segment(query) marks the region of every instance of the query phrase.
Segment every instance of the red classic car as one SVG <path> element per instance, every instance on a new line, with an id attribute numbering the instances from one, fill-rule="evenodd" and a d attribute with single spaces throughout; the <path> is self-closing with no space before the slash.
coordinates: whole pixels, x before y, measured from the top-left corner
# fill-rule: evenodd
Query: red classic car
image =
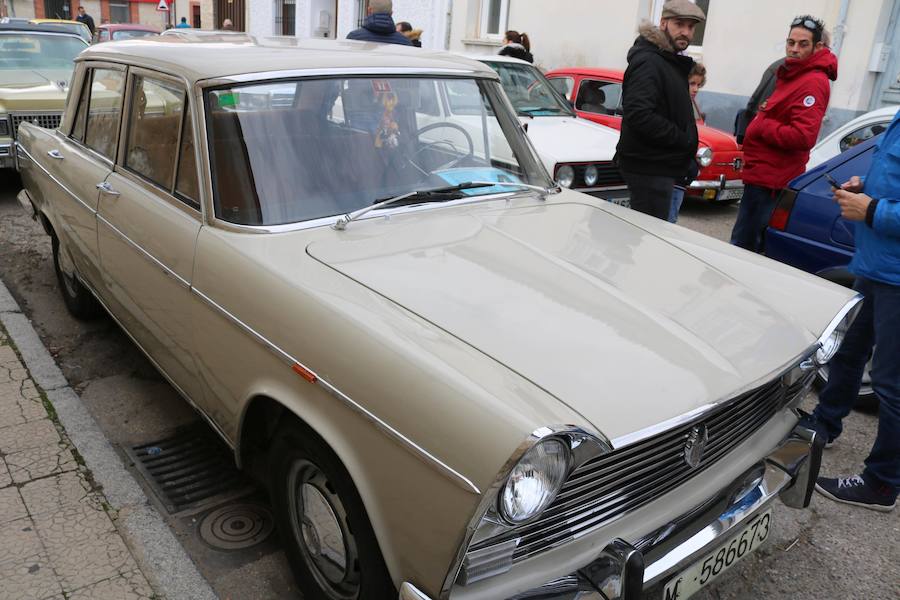
<path id="1" fill-rule="evenodd" d="M 698 177 L 686 192 L 687 196 L 714 202 L 735 202 L 743 196 L 743 186 L 740 173 L 743 165 L 743 154 L 734 137 L 722 131 L 705 125 L 704 120 L 695 104 L 700 144 L 697 155 L 701 169 Z M 571 102 L 579 116 L 612 128 L 621 129 L 622 110 L 621 97 L 624 71 L 598 68 L 570 68 L 550 71 L 546 75 L 556 89 Z"/>

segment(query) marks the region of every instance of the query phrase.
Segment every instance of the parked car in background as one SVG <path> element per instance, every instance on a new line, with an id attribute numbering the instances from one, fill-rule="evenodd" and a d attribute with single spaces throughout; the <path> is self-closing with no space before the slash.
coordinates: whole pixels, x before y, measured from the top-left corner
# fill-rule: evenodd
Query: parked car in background
<path id="1" fill-rule="evenodd" d="M 697 178 L 686 192 L 686 197 L 708 201 L 729 203 L 739 201 L 743 194 L 741 172 L 743 165 L 743 154 L 734 137 L 725 132 L 706 125 L 695 104 L 695 113 L 698 123 L 699 146 L 696 158 L 701 168 Z M 622 116 L 621 92 L 624 72 L 620 70 L 593 68 L 568 68 L 554 70 L 547 73 L 548 78 L 554 86 L 574 107 L 579 116 L 620 131 Z"/>
<path id="2" fill-rule="evenodd" d="M 120 23 L 118 24 L 107 24 L 99 25 L 96 29 L 93 40 L 96 43 L 154 36 L 160 35 L 159 29 L 140 24 L 132 24 Z"/>
<path id="3" fill-rule="evenodd" d="M 881 107 L 862 115 L 850 121 L 818 142 L 811 151 L 809 160 L 807 164 L 807 171 L 847 150 L 880 134 L 886 130 L 896 113 L 900 109 L 900 105 Z"/>
<path id="4" fill-rule="evenodd" d="M 87 25 L 81 22 L 73 20 L 57 19 L 30 19 L 29 22 L 35 24 L 62 31 L 75 34 L 82 38 L 87 43 L 91 43 L 91 32 Z"/>
<path id="5" fill-rule="evenodd" d="M 563 187 L 595 195 L 619 204 L 628 206 L 628 190 L 623 178 L 612 161 L 619 138 L 618 132 L 577 117 L 572 108 L 553 87 L 539 70 L 530 63 L 510 57 L 492 55 L 488 56 L 473 56 L 499 73 L 503 88 L 517 112 L 546 168 Z"/>
<path id="6" fill-rule="evenodd" d="M 62 31 L 54 26 L 40 25 L 22 21 L 0 22 L 0 168 L 13 168 L 15 159 L 15 141 L 19 124 L 26 121 L 51 129 L 59 125 L 74 65 L 73 59 L 88 45 L 79 35 Z"/>
<path id="7" fill-rule="evenodd" d="M 846 182 L 854 175 L 863 176 L 868 172 L 878 135 L 852 147 L 794 179 L 781 193 L 766 232 L 764 253 L 769 257 L 851 288 L 855 278 L 846 268 L 854 253 L 854 224 L 842 218 L 838 204 L 834 201 L 831 187 L 823 174 L 828 173 L 839 182 Z M 860 393 L 860 405 L 872 407 L 877 404 L 867 367 Z M 820 371 L 820 384 L 827 380 L 827 366 Z"/>
<path id="8" fill-rule="evenodd" d="M 637 598 L 644 591 L 671 598 L 688 596 L 764 543 L 777 524 L 775 499 L 797 508 L 808 506 L 825 441 L 799 425 L 797 408 L 813 378 L 809 361 L 826 361 L 856 312 L 858 294 L 694 232 L 553 184 L 493 71 L 464 57 L 361 42 L 282 38 L 248 41 L 183 34 L 148 43 L 139 40 L 95 45 L 79 56 L 64 121 L 56 131 L 22 123 L 19 139 L 22 205 L 45 226 L 64 303 L 76 318 L 90 318 L 105 309 L 233 449 L 236 463 L 267 485 L 286 552 L 304 599 L 420 600 Z M 518 111 L 557 114 L 548 94 L 536 92 Z M 435 120 L 436 108 L 450 96 L 459 110 Z"/>

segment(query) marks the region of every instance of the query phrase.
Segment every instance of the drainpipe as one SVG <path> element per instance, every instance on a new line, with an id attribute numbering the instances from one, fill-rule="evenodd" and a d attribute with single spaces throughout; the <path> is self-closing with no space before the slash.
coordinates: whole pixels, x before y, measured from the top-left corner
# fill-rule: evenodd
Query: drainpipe
<path id="1" fill-rule="evenodd" d="M 834 28 L 834 33 L 831 50 L 835 55 L 839 57 L 846 28 L 846 23 L 849 10 L 850 0 L 841 0 L 838 21 Z"/>

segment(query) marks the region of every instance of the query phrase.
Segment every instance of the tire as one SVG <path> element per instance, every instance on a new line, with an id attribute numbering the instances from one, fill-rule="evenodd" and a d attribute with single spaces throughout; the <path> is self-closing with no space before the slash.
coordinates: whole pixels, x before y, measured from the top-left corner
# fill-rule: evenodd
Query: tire
<path id="1" fill-rule="evenodd" d="M 77 319 L 86 321 L 95 319 L 103 314 L 103 308 L 92 294 L 78 279 L 74 274 L 70 275 L 66 274 L 61 267 L 60 260 L 61 247 L 58 239 L 54 234 L 51 238 L 54 266 L 61 294 L 67 309 L 71 315 Z"/>
<path id="2" fill-rule="evenodd" d="M 269 482 L 276 523 L 290 564 L 303 596 L 306 600 L 395 600 L 398 595 L 389 575 L 372 528 L 361 499 L 348 473 L 332 450 L 313 432 L 303 425 L 294 423 L 282 426 L 269 452 Z"/>

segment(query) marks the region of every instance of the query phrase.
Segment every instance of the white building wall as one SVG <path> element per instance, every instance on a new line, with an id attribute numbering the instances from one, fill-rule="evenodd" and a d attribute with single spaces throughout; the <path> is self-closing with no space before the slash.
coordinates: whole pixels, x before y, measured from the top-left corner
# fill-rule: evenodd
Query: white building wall
<path id="1" fill-rule="evenodd" d="M 275 34 L 274 29 L 275 8 L 273 0 L 245 0 L 245 6 L 247 22 L 246 21 L 245 31 L 253 36 L 267 37 Z"/>
<path id="2" fill-rule="evenodd" d="M 8 16 L 20 18 L 35 18 L 34 0 L 7 0 L 7 4 Z"/>

